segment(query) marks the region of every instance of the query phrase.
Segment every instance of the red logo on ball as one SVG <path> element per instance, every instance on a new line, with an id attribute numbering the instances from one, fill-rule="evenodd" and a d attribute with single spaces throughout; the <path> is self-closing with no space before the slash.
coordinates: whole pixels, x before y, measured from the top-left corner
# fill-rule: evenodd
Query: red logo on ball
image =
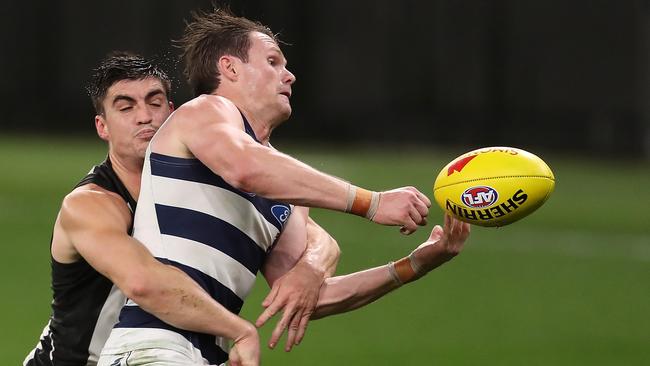
<path id="1" fill-rule="evenodd" d="M 461 172 L 466 165 L 473 159 L 478 155 L 471 155 L 464 158 L 458 160 L 451 164 L 448 169 L 447 174 L 449 176 L 455 172 Z"/>

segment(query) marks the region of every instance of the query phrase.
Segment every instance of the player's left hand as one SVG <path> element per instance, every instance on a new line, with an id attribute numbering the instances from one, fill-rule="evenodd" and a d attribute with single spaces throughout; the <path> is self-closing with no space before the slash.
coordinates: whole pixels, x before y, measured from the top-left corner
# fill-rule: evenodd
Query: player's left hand
<path id="1" fill-rule="evenodd" d="M 314 271 L 310 266 L 300 262 L 293 268 L 275 282 L 270 292 L 261 304 L 266 308 L 256 321 L 256 326 L 261 327 L 274 315 L 284 308 L 282 317 L 276 325 L 268 344 L 270 348 L 274 348 L 287 327 L 288 332 L 285 351 L 289 352 L 294 345 L 298 345 L 303 338 L 310 318 L 313 313 L 318 300 L 319 291 L 324 279 L 322 274 Z"/>

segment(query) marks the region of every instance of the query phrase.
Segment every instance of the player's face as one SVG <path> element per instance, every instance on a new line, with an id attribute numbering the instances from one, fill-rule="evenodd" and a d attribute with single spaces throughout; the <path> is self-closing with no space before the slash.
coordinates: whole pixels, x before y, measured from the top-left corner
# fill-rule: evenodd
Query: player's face
<path id="1" fill-rule="evenodd" d="M 113 84 L 108 90 L 103 102 L 104 113 L 95 117 L 97 131 L 100 137 L 109 142 L 109 147 L 116 154 L 125 158 L 136 159 L 143 159 L 149 142 L 154 134 L 170 114 L 174 106 L 169 102 L 162 84 L 159 79 L 152 77 L 139 80 L 122 80 Z"/>
<path id="2" fill-rule="evenodd" d="M 254 31 L 250 36 L 251 40 L 251 46 L 248 53 L 248 62 L 243 65 L 243 71 L 242 80 L 245 86 L 249 102 L 255 110 L 260 111 L 271 120 L 284 121 L 291 115 L 291 106 L 290 101 L 292 85 L 296 80 L 294 75 L 286 68 L 287 62 L 282 52 L 275 41 L 267 35 Z"/>

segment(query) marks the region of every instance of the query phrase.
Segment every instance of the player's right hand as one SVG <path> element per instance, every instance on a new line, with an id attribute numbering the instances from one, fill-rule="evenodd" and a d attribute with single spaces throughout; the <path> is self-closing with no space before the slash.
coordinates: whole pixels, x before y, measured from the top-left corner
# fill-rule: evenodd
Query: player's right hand
<path id="1" fill-rule="evenodd" d="M 428 210 L 431 205 L 431 201 L 422 193 L 413 187 L 403 187 L 392 190 L 381 192 L 377 211 L 371 220 L 380 224 L 389 225 L 401 226 L 400 233 L 408 235 L 416 231 L 418 226 L 425 226 L 427 222 Z"/>
<path id="2" fill-rule="evenodd" d="M 229 354 L 229 366 L 259 366 L 260 362 L 260 357 L 259 336 L 255 327 L 251 327 L 253 328 L 236 339 L 235 340 Z"/>
<path id="3" fill-rule="evenodd" d="M 471 231 L 471 225 L 461 221 L 445 213 L 444 220 L 444 228 L 437 225 L 433 228 L 428 240 L 416 248 L 412 253 L 411 259 L 416 262 L 416 267 L 420 268 L 422 272 L 418 275 L 423 275 L 435 268 L 452 259 L 462 251 Z"/>

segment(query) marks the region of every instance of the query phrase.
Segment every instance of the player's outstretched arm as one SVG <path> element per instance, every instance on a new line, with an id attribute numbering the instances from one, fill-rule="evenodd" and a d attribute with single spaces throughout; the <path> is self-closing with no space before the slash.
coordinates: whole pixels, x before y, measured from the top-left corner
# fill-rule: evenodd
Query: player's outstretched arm
<path id="1" fill-rule="evenodd" d="M 243 121 L 239 110 L 227 99 L 216 96 L 203 96 L 178 108 L 170 121 L 174 123 L 174 133 L 190 155 L 196 157 L 235 188 L 294 205 L 323 208 L 353 213 L 367 218 L 381 224 L 400 226 L 404 228 L 403 233 L 415 232 L 418 226 L 426 224 L 426 218 L 431 202 L 413 187 L 406 187 L 384 192 L 375 192 L 356 187 L 338 178 L 323 173 L 296 159 L 257 142 L 243 131 Z M 161 146 L 154 139 L 153 143 L 154 151 Z"/>
<path id="2" fill-rule="evenodd" d="M 470 232 L 470 225 L 445 215 L 444 227 L 435 226 L 428 240 L 419 246 L 408 256 L 388 265 L 354 273 L 348 275 L 328 278 L 321 288 L 318 304 L 312 317 L 316 319 L 335 314 L 350 311 L 370 303 L 390 292 L 403 284 L 419 279 L 430 271 L 451 259 L 461 252 Z M 312 229 L 308 228 L 308 235 Z"/>
<path id="3" fill-rule="evenodd" d="M 110 193 L 98 191 L 87 190 L 74 192 L 67 196 L 62 206 L 57 225 L 61 229 L 55 231 L 55 240 L 64 240 L 72 243 L 73 247 L 88 263 L 118 286 L 126 296 L 134 301 L 145 310 L 155 315 L 164 321 L 178 328 L 226 337 L 246 345 L 238 348 L 250 349 L 254 343 L 259 349 L 259 340 L 256 328 L 252 324 L 232 313 L 210 297 L 199 285 L 183 272 L 173 266 L 165 265 L 155 259 L 141 243 L 127 234 L 127 229 L 130 224 L 131 217 L 127 207 L 119 197 Z"/>

